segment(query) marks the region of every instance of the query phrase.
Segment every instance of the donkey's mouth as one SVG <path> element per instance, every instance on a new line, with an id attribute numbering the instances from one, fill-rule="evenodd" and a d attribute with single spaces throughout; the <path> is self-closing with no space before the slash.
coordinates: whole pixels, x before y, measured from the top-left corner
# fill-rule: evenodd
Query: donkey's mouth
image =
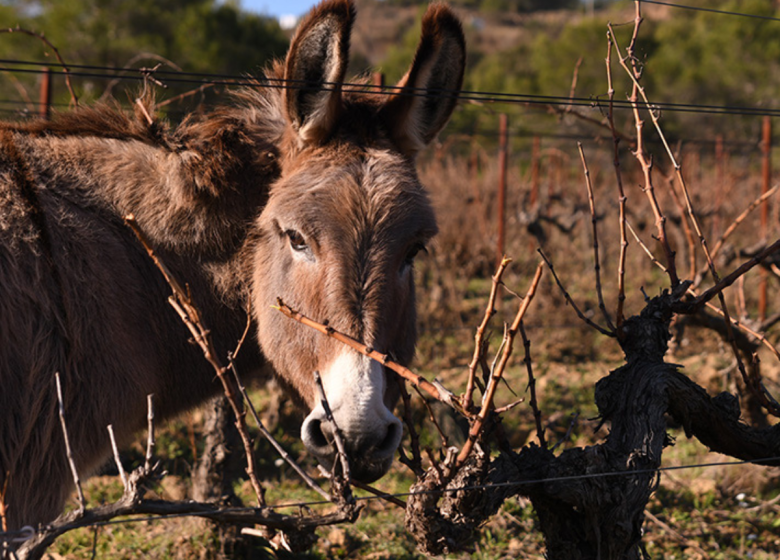
<path id="1" fill-rule="evenodd" d="M 381 478 L 387 473 L 391 466 L 394 458 L 391 456 L 382 460 L 355 461 L 350 460 L 351 477 L 356 480 L 363 483 L 371 483 Z"/>
<path id="2" fill-rule="evenodd" d="M 393 455 L 382 459 L 373 459 L 365 457 L 358 459 L 354 459 L 348 456 L 350 472 L 350 478 L 363 483 L 371 483 L 381 478 L 387 473 L 391 466 L 393 461 Z M 336 457 L 335 453 L 328 456 L 316 456 L 321 465 L 328 471 L 332 471 Z M 339 467 L 339 472 L 341 471 L 341 467 Z"/>
<path id="3" fill-rule="evenodd" d="M 400 422 L 393 416 L 393 420 L 385 427 L 382 439 L 377 441 L 376 434 L 346 434 L 344 444 L 352 478 L 365 483 L 372 482 L 382 477 L 389 469 L 392 464 L 394 455 L 402 435 L 402 427 Z M 307 450 L 314 455 L 325 469 L 332 470 L 334 463 L 337 459 L 336 447 L 331 426 L 329 422 L 321 420 L 314 415 L 310 415 L 304 422 L 302 429 L 302 439 Z"/>

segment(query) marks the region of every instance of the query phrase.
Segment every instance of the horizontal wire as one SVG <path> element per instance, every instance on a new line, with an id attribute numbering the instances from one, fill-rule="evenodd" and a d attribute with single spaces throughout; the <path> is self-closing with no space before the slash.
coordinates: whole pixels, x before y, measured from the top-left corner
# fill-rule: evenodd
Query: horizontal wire
<path id="1" fill-rule="evenodd" d="M 656 0 L 639 0 L 639 3 L 654 4 L 688 10 L 706 12 L 724 15 L 750 18 L 774 21 L 780 21 L 780 18 L 755 14 L 742 13 L 722 10 L 678 4 Z"/>
<path id="2" fill-rule="evenodd" d="M 386 496 L 399 498 L 435 494 L 448 494 L 471 490 L 491 490 L 557 482 L 568 482 L 593 479 L 654 474 L 698 468 L 709 468 L 763 463 L 780 461 L 780 457 L 771 457 L 762 459 L 720 462 L 713 462 L 661 467 L 654 469 L 642 469 L 629 471 L 598 473 L 553 477 L 533 480 L 511 481 L 490 484 L 474 485 L 433 490 L 413 491 L 400 493 L 384 494 Z M 263 508 L 246 507 L 242 508 L 224 508 L 210 512 L 199 512 L 170 514 L 122 519 L 115 519 L 87 524 L 82 527 L 98 527 L 111 525 L 155 521 L 175 518 L 190 517 L 206 517 L 211 514 L 222 513 L 243 513 L 260 512 L 264 509 L 307 508 L 311 506 L 332 505 L 331 501 L 320 500 L 316 501 L 270 505 Z M 18 531 L 0 532 L 0 541 L 31 533 L 28 529 Z M 361 496 L 354 499 L 365 502 L 385 499 L 383 496 Z M 43 528 L 34 531 L 38 533 L 47 531 Z"/>
<path id="3" fill-rule="evenodd" d="M 558 140 L 574 140 L 582 142 L 610 142 L 614 139 L 609 134 L 572 134 L 540 132 L 518 128 L 509 131 L 509 136 L 516 138 L 534 138 Z M 0 114 L 11 115 L 27 118 L 38 118 L 40 109 L 46 105 L 36 101 L 10 100 L 0 100 L 0 105 L 6 104 L 15 105 L 25 105 L 25 107 L 15 109 L 11 108 L 0 107 Z M 761 140 L 724 140 L 719 143 L 726 147 L 747 149 L 748 151 L 759 149 L 761 144 Z M 477 129 L 468 131 L 469 137 L 468 142 L 473 142 L 475 137 L 488 138 L 498 138 L 501 134 L 494 130 L 482 130 Z M 714 146 L 719 142 L 715 139 L 697 138 L 678 139 L 683 145 Z M 166 111 L 168 116 L 182 116 L 188 113 L 183 110 Z M 49 107 L 70 107 L 69 103 L 50 103 Z M 662 144 L 661 139 L 646 139 L 645 142 L 651 144 Z M 473 327 L 458 327 L 458 329 L 470 329 Z M 736 150 L 730 150 L 729 153 L 734 154 Z"/>
<path id="4" fill-rule="evenodd" d="M 500 103 L 534 105 L 554 105 L 605 109 L 606 99 L 597 97 L 552 96 L 548 95 L 467 90 L 458 91 L 445 89 L 407 88 L 396 86 L 376 86 L 366 83 L 346 82 L 342 83 L 324 82 L 322 89 L 326 90 L 339 86 L 345 91 L 385 95 L 400 93 L 408 96 L 454 98 L 482 103 Z M 145 69 L 127 69 L 86 65 L 72 65 L 74 67 L 115 72 L 138 72 L 138 75 L 110 75 L 98 72 L 88 72 L 56 70 L 51 73 L 66 76 L 139 81 L 145 81 L 149 75 L 165 74 L 169 83 L 202 84 L 255 87 L 260 86 L 276 89 L 298 89 L 311 86 L 304 81 L 264 77 L 255 79 L 247 76 L 170 71 L 149 71 Z M 780 109 L 760 107 L 664 102 L 655 102 L 651 104 L 652 110 L 689 113 L 780 117 Z M 2 64 L 49 66 L 63 66 L 41 62 L 0 59 Z M 43 69 L 0 67 L 0 71 L 34 74 L 45 73 Z M 633 109 L 631 101 L 614 99 L 611 104 L 618 109 Z M 216 79 L 194 79 L 198 76 Z M 194 76 L 189 78 L 180 76 Z"/>

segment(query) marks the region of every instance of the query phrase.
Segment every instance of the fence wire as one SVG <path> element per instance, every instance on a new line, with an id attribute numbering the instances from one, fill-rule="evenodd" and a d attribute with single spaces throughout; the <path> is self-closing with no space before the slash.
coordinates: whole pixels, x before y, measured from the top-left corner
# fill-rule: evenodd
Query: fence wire
<path id="1" fill-rule="evenodd" d="M 67 66 L 57 63 L 12 59 L 0 59 L 0 71 L 9 73 L 42 74 L 49 72 L 53 75 L 111 80 L 122 80 L 143 82 L 152 76 L 168 83 L 226 86 L 264 87 L 274 89 L 300 89 L 313 87 L 305 81 L 263 77 L 252 78 L 245 75 L 234 75 L 190 72 L 142 68 L 132 69 L 107 66 L 83 65 L 72 64 Z M 404 88 L 396 86 L 378 86 L 363 82 L 322 82 L 321 90 L 330 90 L 340 87 L 343 91 L 379 95 L 390 95 L 401 94 L 405 96 L 422 97 L 458 98 L 462 102 L 485 104 L 556 105 L 560 107 L 580 107 L 605 110 L 609 102 L 615 110 L 632 110 L 634 106 L 629 100 L 613 99 L 610 103 L 606 93 L 587 97 L 546 95 L 523 93 L 509 93 L 493 91 Z M 664 102 L 652 102 L 652 110 L 682 113 L 749 116 L 763 116 L 780 117 L 780 109 L 765 107 Z M 23 68 L 19 66 L 34 66 L 37 68 Z"/>
<path id="2" fill-rule="evenodd" d="M 686 10 L 706 12 L 730 16 L 750 18 L 780 22 L 780 18 L 769 16 L 736 12 L 703 7 L 678 4 L 656 0 L 639 0 L 640 3 L 661 5 Z"/>
<path id="3" fill-rule="evenodd" d="M 602 478 L 610 478 L 630 476 L 659 475 L 665 472 L 687 470 L 699 468 L 711 468 L 751 464 L 774 463 L 780 461 L 780 456 L 761 459 L 736 461 L 701 463 L 617 472 L 593 473 L 580 475 L 562 476 L 539 479 L 501 482 L 489 484 L 470 485 L 434 490 L 414 491 L 394 493 L 383 493 L 383 496 L 359 496 L 354 499 L 360 502 L 368 502 L 385 499 L 385 497 L 405 498 L 423 495 L 450 494 L 475 490 L 495 490 L 505 488 L 516 488 L 554 482 L 569 482 Z M 87 524 L 82 527 L 101 527 L 114 525 L 160 521 L 170 519 L 193 517 L 203 517 L 203 512 L 193 512 L 115 519 Z M 45 532 L 48 528 L 37 529 L 28 526 L 16 531 L 0 532 L 0 542 L 15 543 L 23 542 L 32 538 L 37 534 Z M 299 510 L 316 506 L 334 505 L 328 500 L 307 501 L 263 506 L 267 510 L 288 509 L 293 508 Z M 256 513 L 261 508 L 249 507 L 228 507 L 219 509 L 219 513 Z"/>

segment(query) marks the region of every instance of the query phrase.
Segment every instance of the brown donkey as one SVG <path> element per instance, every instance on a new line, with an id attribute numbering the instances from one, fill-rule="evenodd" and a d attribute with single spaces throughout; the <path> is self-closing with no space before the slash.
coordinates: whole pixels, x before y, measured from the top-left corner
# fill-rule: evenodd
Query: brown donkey
<path id="1" fill-rule="evenodd" d="M 73 452 L 82 475 L 95 470 L 108 457 L 107 423 L 118 427 L 120 440 L 128 441 L 144 424 L 146 395 L 154 392 L 160 416 L 169 416 L 196 404 L 218 391 L 214 375 L 166 300 L 168 287 L 122 218 L 132 212 L 176 277 L 188 283 L 223 356 L 234 346 L 246 323 L 245 308 L 252 307 L 259 347 L 243 348 L 237 360 L 242 372 L 257 371 L 268 365 L 309 410 L 301 431 L 306 448 L 326 464 L 333 460 L 331 429 L 317 400 L 312 372 L 320 371 L 336 421 L 344 433 L 355 478 L 370 482 L 387 472 L 403 429 L 392 412 L 399 390 L 392 374 L 376 363 L 288 319 L 270 308 L 278 299 L 406 363 L 412 359 L 416 337 L 412 261 L 436 230 L 434 215 L 414 169 L 414 156 L 436 136 L 451 115 L 462 79 L 466 49 L 460 24 L 445 5 L 431 5 L 424 18 L 421 41 L 410 69 L 391 96 L 373 94 L 355 86 L 343 86 L 354 8 L 349 0 L 329 0 L 314 9 L 301 24 L 284 62 L 275 63 L 256 87 L 237 92 L 235 105 L 188 119 L 174 130 L 106 108 L 83 109 L 48 122 L 0 125 L 0 489 L 4 488 L 9 527 L 46 522 L 58 515 L 72 487 L 58 418 L 54 374 L 60 372 Z"/>

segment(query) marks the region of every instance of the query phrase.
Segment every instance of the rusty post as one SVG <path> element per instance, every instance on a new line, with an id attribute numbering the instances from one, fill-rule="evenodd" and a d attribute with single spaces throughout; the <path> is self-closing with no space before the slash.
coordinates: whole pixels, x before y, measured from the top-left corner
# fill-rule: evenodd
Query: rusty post
<path id="1" fill-rule="evenodd" d="M 506 114 L 499 115 L 499 169 L 498 202 L 498 229 L 497 252 L 497 263 L 501 263 L 505 253 L 505 221 L 506 199 L 506 189 L 508 154 L 508 119 Z"/>
<path id="2" fill-rule="evenodd" d="M 556 195 L 556 186 L 561 185 L 562 160 L 561 155 L 558 150 L 550 151 L 549 159 L 547 183 L 548 185 L 547 194 L 544 211 L 539 215 L 550 216 L 550 206 Z"/>
<path id="3" fill-rule="evenodd" d="M 381 91 L 385 84 L 385 78 L 383 72 L 373 72 L 372 75 L 372 79 L 371 81 L 372 85 L 379 89 Z"/>
<path id="4" fill-rule="evenodd" d="M 43 69 L 41 76 L 40 96 L 39 105 L 39 117 L 44 120 L 50 120 L 51 98 L 52 89 L 51 80 L 51 69 L 47 67 Z"/>
<path id="5" fill-rule="evenodd" d="M 716 183 L 715 196 L 715 208 L 723 208 L 725 186 L 724 146 L 722 134 L 717 134 L 715 142 Z M 715 212 L 713 216 L 711 236 L 715 238 L 719 237 L 721 230 L 721 224 L 720 222 L 721 216 L 719 212 Z"/>
<path id="6" fill-rule="evenodd" d="M 472 189 L 472 194 L 474 201 L 474 206 L 478 215 L 478 219 L 480 231 L 480 235 L 484 238 L 489 237 L 488 217 L 485 211 L 485 206 L 481 190 L 480 179 L 480 157 L 476 146 L 472 146 L 468 164 L 469 174 L 469 179 Z"/>
<path id="7" fill-rule="evenodd" d="M 762 194 L 764 194 L 769 190 L 771 181 L 771 162 L 772 132 L 771 119 L 768 115 L 763 118 L 762 137 Z M 759 321 L 763 322 L 766 318 L 767 306 L 767 271 L 762 268 L 760 274 L 758 313 Z M 761 237 L 767 241 L 768 233 L 769 203 L 768 199 L 762 202 L 761 213 Z"/>
<path id="8" fill-rule="evenodd" d="M 533 140 L 531 160 L 531 189 L 529 202 L 530 210 L 533 211 L 538 203 L 539 191 L 540 161 L 540 136 L 534 136 Z"/>

